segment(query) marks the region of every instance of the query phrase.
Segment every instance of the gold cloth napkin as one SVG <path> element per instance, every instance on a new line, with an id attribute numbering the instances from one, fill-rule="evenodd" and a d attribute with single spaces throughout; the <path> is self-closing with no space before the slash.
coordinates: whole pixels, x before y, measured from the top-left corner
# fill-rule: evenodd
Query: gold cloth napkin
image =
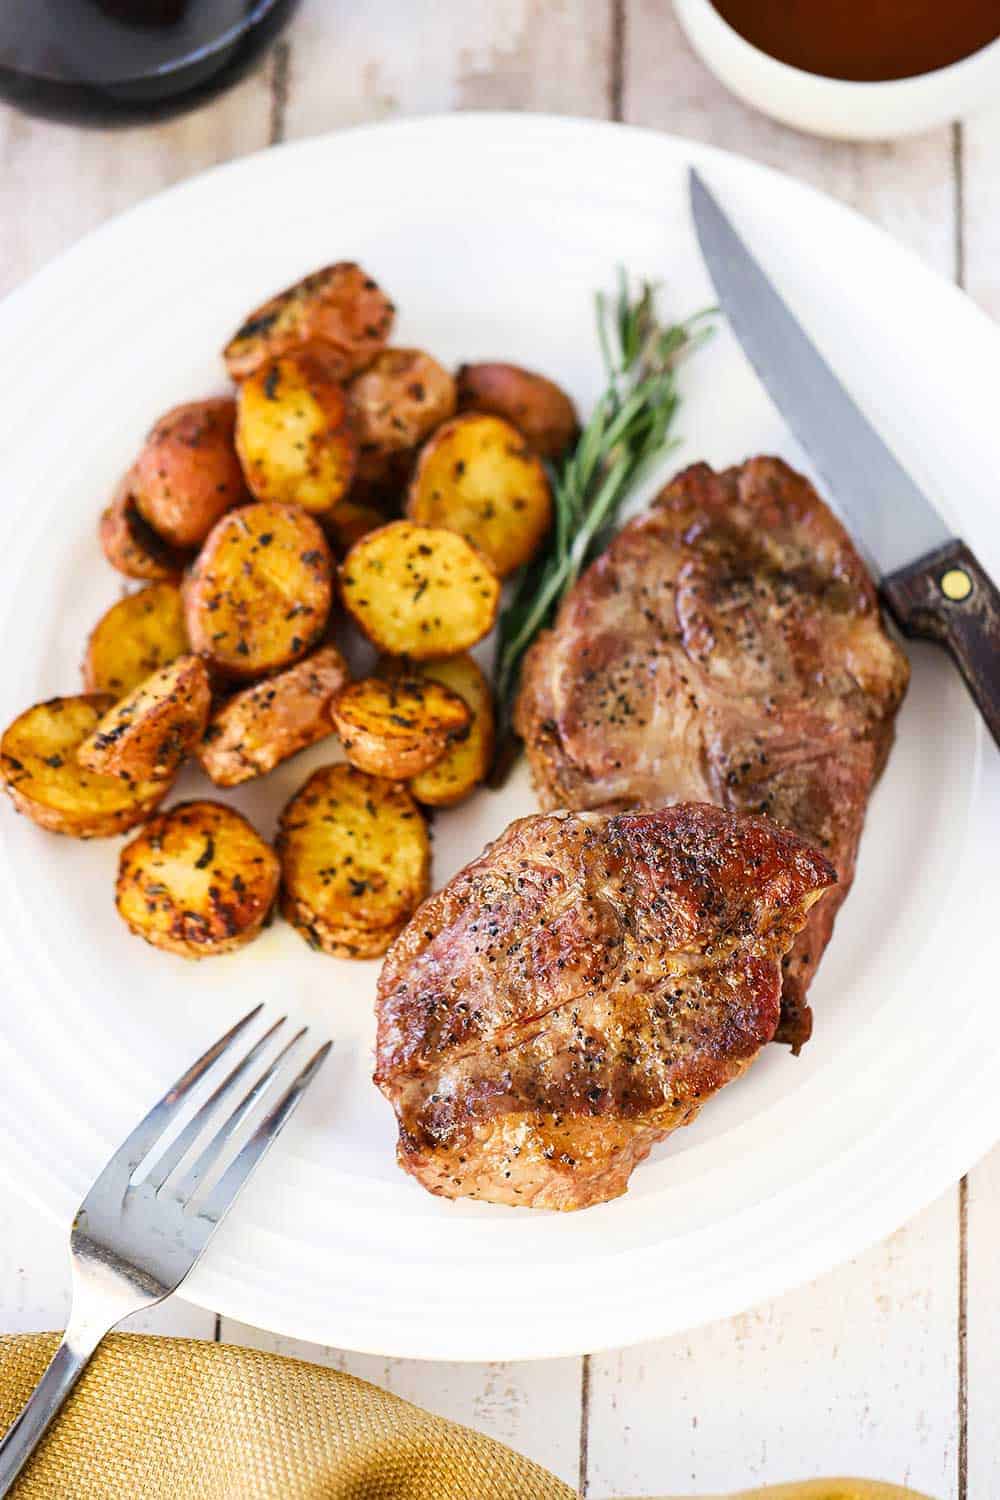
<path id="1" fill-rule="evenodd" d="M 115 1334 L 102 1345 L 61 1416 L 15 1486 L 14 1500 L 573 1500 L 575 1492 L 541 1468 L 486 1437 L 428 1413 L 359 1379 L 297 1361 L 226 1344 Z M 0 1338 L 0 1433 L 16 1416 L 52 1354 L 55 1334 Z M 912 1491 L 861 1481 L 833 1480 L 754 1491 L 728 1500 L 810 1500 L 923 1500 Z"/>

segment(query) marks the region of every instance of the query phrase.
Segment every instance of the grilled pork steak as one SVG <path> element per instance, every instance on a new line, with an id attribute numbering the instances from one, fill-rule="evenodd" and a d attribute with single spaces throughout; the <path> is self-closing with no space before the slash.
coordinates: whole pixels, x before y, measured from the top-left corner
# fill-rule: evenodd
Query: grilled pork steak
<path id="1" fill-rule="evenodd" d="M 780 1036 L 798 1049 L 810 1035 L 812 1018 L 805 996 L 852 878 L 868 799 L 885 762 L 908 679 L 907 659 L 884 632 L 873 583 L 845 531 L 808 482 L 777 459 L 757 458 L 720 474 L 700 463 L 676 476 L 645 515 L 626 526 L 565 599 L 553 628 L 539 638 L 526 659 L 515 721 L 526 747 L 543 807 L 652 806 L 688 799 L 709 800 L 731 810 L 761 813 L 796 831 L 828 855 L 838 873 L 838 889 L 817 907 L 785 960 Z"/>
<path id="2" fill-rule="evenodd" d="M 554 1209 L 578 1208 L 618 1196 L 653 1143 L 692 1119 L 704 1101 L 745 1069 L 774 1032 L 780 1012 L 781 961 L 815 901 L 836 877 L 828 860 L 800 838 L 762 819 L 737 817 L 714 806 L 693 804 L 648 811 L 541 814 L 515 822 L 486 852 L 422 905 L 387 955 L 378 987 L 377 1083 L 398 1114 L 400 1164 L 435 1194 Z"/>

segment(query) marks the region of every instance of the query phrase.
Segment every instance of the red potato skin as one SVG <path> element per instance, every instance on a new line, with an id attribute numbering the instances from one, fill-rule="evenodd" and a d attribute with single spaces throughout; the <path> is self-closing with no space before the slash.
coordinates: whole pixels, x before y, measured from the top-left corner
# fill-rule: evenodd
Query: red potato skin
<path id="1" fill-rule="evenodd" d="M 339 262 L 312 273 L 255 309 L 246 319 L 223 351 L 229 375 L 240 382 L 267 360 L 314 345 L 336 378 L 345 380 L 367 366 L 388 340 L 396 309 L 377 284 L 357 263 Z"/>
<path id="2" fill-rule="evenodd" d="M 131 470 L 120 483 L 110 503 L 101 515 L 98 531 L 100 545 L 107 560 L 117 571 L 132 579 L 154 582 L 164 581 L 179 582 L 194 553 L 179 549 L 164 541 L 141 515 L 136 504 Z"/>
<path id="3" fill-rule="evenodd" d="M 561 388 L 546 377 L 512 364 L 496 361 L 461 365 L 456 378 L 458 411 L 495 415 L 511 422 L 521 433 L 538 456 L 553 461 L 559 459 L 574 442 L 579 432 L 579 420 L 573 402 Z"/>
<path id="4" fill-rule="evenodd" d="M 236 412 L 234 399 L 225 397 L 191 402 L 169 410 L 154 425 L 132 471 L 135 502 L 142 517 L 168 543 L 181 549 L 200 546 L 220 516 L 249 497 L 234 443 Z"/>

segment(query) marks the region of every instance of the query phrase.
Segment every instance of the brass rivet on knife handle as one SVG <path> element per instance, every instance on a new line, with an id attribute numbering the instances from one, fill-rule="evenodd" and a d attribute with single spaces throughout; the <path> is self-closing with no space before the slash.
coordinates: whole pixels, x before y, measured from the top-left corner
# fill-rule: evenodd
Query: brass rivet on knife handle
<path id="1" fill-rule="evenodd" d="M 972 580 L 966 570 L 959 568 L 951 568 L 946 571 L 940 579 L 940 588 L 945 597 L 954 602 L 964 601 L 971 594 L 973 586 Z"/>
<path id="2" fill-rule="evenodd" d="M 914 562 L 883 577 L 880 591 L 888 609 L 905 634 L 938 641 L 945 646 L 953 657 L 994 739 L 1000 746 L 1000 592 L 972 552 L 961 540 L 953 540 Z"/>

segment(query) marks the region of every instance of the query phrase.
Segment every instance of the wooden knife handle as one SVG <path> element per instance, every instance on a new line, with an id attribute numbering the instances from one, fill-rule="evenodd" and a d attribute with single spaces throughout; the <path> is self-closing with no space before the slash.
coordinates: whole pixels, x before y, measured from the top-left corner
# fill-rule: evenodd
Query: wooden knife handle
<path id="1" fill-rule="evenodd" d="M 940 641 L 950 651 L 995 741 L 1000 747 L 1000 592 L 963 541 L 955 540 L 883 579 L 880 591 L 890 612 L 905 635 Z"/>

